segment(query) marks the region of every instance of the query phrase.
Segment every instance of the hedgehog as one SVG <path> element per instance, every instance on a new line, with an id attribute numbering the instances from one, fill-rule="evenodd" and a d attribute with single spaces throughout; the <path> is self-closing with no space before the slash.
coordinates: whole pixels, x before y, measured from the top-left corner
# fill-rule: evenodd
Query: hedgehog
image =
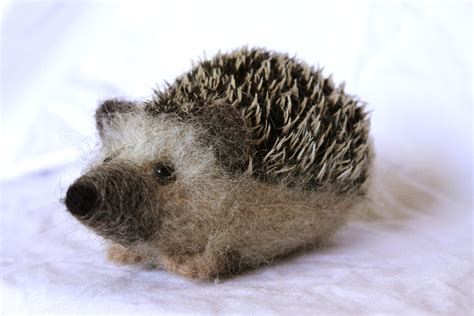
<path id="1" fill-rule="evenodd" d="M 331 77 L 324 77 L 321 68 L 311 67 L 295 57 L 261 48 L 243 48 L 226 53 L 218 53 L 214 58 L 201 60 L 188 72 L 153 92 L 152 98 L 144 101 L 130 101 L 122 99 L 104 100 L 97 109 L 95 116 L 100 143 L 96 156 L 80 177 L 69 187 L 63 200 L 67 209 L 76 219 L 106 240 L 108 259 L 119 264 L 147 265 L 164 269 L 191 279 L 208 280 L 229 276 L 273 262 L 295 252 L 321 247 L 343 224 L 348 216 L 367 201 L 374 153 L 369 136 L 370 120 L 365 104 L 356 97 L 345 93 L 343 84 L 336 87 Z"/>

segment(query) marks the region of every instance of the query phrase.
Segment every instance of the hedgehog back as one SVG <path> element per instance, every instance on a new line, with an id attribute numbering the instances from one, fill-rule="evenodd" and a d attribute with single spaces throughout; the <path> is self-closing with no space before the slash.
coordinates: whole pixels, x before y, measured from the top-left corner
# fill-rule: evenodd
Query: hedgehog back
<path id="1" fill-rule="evenodd" d="M 161 91 L 155 91 L 154 98 L 147 103 L 147 110 L 153 114 L 172 113 L 183 119 L 203 117 L 212 134 L 226 140 L 231 139 L 233 143 L 217 150 L 225 168 L 233 173 L 247 172 L 265 182 L 283 182 L 309 189 L 331 186 L 342 192 L 354 192 L 361 188 L 368 178 L 372 155 L 369 139 L 370 122 L 363 103 L 356 98 L 345 93 L 343 85 L 335 87 L 331 78 L 323 77 L 321 69 L 315 69 L 294 58 L 287 55 L 260 49 L 243 48 L 227 54 L 219 54 L 212 59 L 199 62 L 192 69 Z M 210 117 L 199 113 L 209 113 L 208 109 L 217 104 L 222 105 L 238 113 L 243 132 L 228 127 L 232 123 L 227 119 L 230 115 L 225 111 L 219 116 Z M 244 141 L 248 150 L 240 151 L 235 148 L 240 141 Z M 236 152 L 243 159 L 232 159 Z M 240 135 L 240 139 L 235 139 L 236 135 Z"/>

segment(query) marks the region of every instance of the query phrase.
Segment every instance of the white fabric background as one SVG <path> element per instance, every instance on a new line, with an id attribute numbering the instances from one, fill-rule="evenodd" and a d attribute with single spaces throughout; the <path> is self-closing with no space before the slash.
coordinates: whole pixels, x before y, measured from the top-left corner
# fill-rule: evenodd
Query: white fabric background
<path id="1" fill-rule="evenodd" d="M 246 1 L 214 1 L 107 2 L 91 1 L 20 1 L 7 3 L 2 9 L 1 58 L 1 174 L 0 289 L 2 314 L 39 312 L 48 313 L 220 313 L 224 312 L 349 314 L 357 313 L 466 315 L 473 310 L 472 204 L 472 5 L 468 2 L 373 2 Z M 292 258 L 219 283 L 203 284 L 189 281 L 163 271 L 145 271 L 131 267 L 117 267 L 105 261 L 101 241 L 69 217 L 59 202 L 70 182 L 79 174 L 96 142 L 92 116 L 99 100 L 117 96 L 141 99 L 149 97 L 153 88 L 189 69 L 190 60 L 245 45 L 266 47 L 295 54 L 309 63 L 324 66 L 326 74 L 333 74 L 336 82 L 345 81 L 347 90 L 362 97 L 372 109 L 373 134 L 376 144 L 379 163 L 384 169 L 381 178 L 384 219 L 366 222 L 353 221 L 336 236 L 329 247 Z"/>

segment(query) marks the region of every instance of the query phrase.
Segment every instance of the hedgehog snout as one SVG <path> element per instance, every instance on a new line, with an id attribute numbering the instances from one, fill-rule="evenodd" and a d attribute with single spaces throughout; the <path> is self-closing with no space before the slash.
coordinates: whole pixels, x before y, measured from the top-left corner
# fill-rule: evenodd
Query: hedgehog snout
<path id="1" fill-rule="evenodd" d="M 71 214 L 78 216 L 82 216 L 91 215 L 97 208 L 100 203 L 100 197 L 98 191 L 93 184 L 85 182 L 77 181 L 69 187 L 66 194 L 65 203 L 67 208 Z"/>
<path id="2" fill-rule="evenodd" d="M 153 196 L 151 185 L 154 181 L 148 182 L 138 166 L 125 163 L 106 163 L 91 170 L 79 178 L 69 187 L 64 201 L 69 212 L 85 225 L 104 237 L 123 244 L 129 244 L 150 239 L 157 230 L 159 211 L 159 203 Z"/>
<path id="3" fill-rule="evenodd" d="M 76 180 L 68 189 L 64 201 L 69 212 L 74 215 L 83 219 L 93 220 L 97 217 L 103 218 L 100 214 L 107 214 L 107 218 L 113 219 L 119 217 L 125 213 L 130 214 L 136 213 L 143 205 L 146 200 L 146 194 L 147 190 L 141 177 L 139 172 L 132 167 L 120 165 L 105 164 L 90 171 Z"/>

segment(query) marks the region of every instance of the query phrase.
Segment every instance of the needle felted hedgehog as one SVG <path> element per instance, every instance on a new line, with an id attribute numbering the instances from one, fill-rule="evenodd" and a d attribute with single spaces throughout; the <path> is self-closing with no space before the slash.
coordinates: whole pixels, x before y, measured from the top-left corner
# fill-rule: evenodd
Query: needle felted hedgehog
<path id="1" fill-rule="evenodd" d="M 101 148 L 97 158 L 84 173 L 67 190 L 65 203 L 70 213 L 82 223 L 110 242 L 107 256 L 110 260 L 127 264 L 151 264 L 190 278 L 207 280 L 232 274 L 270 262 L 295 251 L 321 245 L 341 226 L 345 217 L 366 200 L 373 154 L 369 138 L 369 119 L 362 103 L 334 85 L 330 78 L 325 78 L 320 71 L 286 55 L 262 49 L 244 48 L 200 62 L 162 91 L 156 91 L 151 99 L 140 103 L 117 99 L 104 101 L 96 110 L 96 123 L 101 142 Z"/>

